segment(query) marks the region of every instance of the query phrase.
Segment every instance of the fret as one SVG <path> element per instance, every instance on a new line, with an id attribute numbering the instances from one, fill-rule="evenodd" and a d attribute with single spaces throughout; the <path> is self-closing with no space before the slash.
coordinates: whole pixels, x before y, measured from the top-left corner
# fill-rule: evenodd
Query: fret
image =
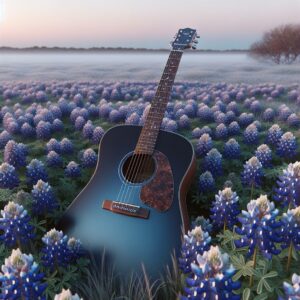
<path id="1" fill-rule="evenodd" d="M 152 154 L 154 150 L 157 138 L 160 128 L 162 120 L 164 116 L 167 104 L 169 100 L 172 88 L 181 58 L 183 52 L 181 51 L 172 50 L 170 54 L 165 67 L 153 100 L 142 130 L 135 150 L 136 154 L 138 152 L 149 154 Z"/>

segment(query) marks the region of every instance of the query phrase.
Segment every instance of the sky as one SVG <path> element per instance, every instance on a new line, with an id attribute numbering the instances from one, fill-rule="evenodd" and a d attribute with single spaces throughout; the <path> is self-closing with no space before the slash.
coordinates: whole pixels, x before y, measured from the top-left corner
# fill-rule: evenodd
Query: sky
<path id="1" fill-rule="evenodd" d="M 36 46 L 87 47 L 119 47 L 168 48 L 170 41 L 180 28 L 190 27 L 197 29 L 200 37 L 198 49 L 247 49 L 250 45 L 261 37 L 264 32 L 276 26 L 287 23 L 300 23 L 300 0 L 104 0 L 0 0 L 0 46 L 25 47 Z"/>

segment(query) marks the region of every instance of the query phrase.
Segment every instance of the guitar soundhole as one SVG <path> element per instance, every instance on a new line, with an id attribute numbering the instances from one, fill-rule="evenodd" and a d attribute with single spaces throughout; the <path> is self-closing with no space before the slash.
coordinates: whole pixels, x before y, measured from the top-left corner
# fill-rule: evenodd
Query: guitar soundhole
<path id="1" fill-rule="evenodd" d="M 147 154 L 133 154 L 126 159 L 122 167 L 122 172 L 125 179 L 131 183 L 141 183 L 151 178 L 155 171 L 155 161 L 154 159 L 151 155 Z"/>

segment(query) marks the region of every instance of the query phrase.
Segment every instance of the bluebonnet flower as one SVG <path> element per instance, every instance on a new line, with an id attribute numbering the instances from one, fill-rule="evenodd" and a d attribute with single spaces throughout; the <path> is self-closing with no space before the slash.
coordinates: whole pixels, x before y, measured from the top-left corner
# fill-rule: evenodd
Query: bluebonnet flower
<path id="1" fill-rule="evenodd" d="M 32 159 L 30 163 L 26 167 L 26 174 L 27 180 L 29 184 L 36 184 L 39 179 L 46 181 L 48 180 L 48 175 L 45 168 L 44 164 L 40 160 L 34 159 Z"/>
<path id="2" fill-rule="evenodd" d="M 197 262 L 191 264 L 192 273 L 192 277 L 188 277 L 186 280 L 187 285 L 184 289 L 185 296 L 181 296 L 181 300 L 199 300 L 222 299 L 226 299 L 237 300 L 241 297 L 233 292 L 241 287 L 240 281 L 233 282 L 232 277 L 236 271 L 229 263 L 229 257 L 226 253 L 222 254 L 218 246 L 211 246 L 209 250 L 204 252 L 203 255 L 197 254 Z"/>
<path id="3" fill-rule="evenodd" d="M 62 166 L 63 162 L 63 161 L 60 155 L 54 151 L 50 151 L 47 155 L 47 159 L 46 160 L 47 166 L 52 167 L 58 167 Z"/>
<path id="4" fill-rule="evenodd" d="M 46 182 L 42 180 L 38 180 L 37 184 L 33 186 L 33 188 L 31 192 L 32 200 L 32 209 L 34 213 L 40 215 L 51 212 L 52 211 L 58 206 L 58 203 L 51 186 Z"/>
<path id="5" fill-rule="evenodd" d="M 292 113 L 287 119 L 287 123 L 290 127 L 294 127 L 295 128 L 299 127 L 300 123 L 300 119 L 298 115 L 294 113 Z"/>
<path id="6" fill-rule="evenodd" d="M 74 150 L 74 147 L 72 142 L 67 138 L 63 138 L 60 143 L 60 150 L 62 154 L 72 154 Z"/>
<path id="7" fill-rule="evenodd" d="M 82 164 L 84 167 L 91 168 L 95 167 L 97 163 L 97 155 L 93 149 L 89 148 L 90 149 L 87 149 L 83 152 L 81 160 L 82 160 Z"/>
<path id="8" fill-rule="evenodd" d="M 187 116 L 191 118 L 194 118 L 196 114 L 197 106 L 197 104 L 193 103 L 195 104 L 190 103 L 188 104 L 184 107 L 184 111 Z"/>
<path id="9" fill-rule="evenodd" d="M 6 300 L 22 299 L 27 300 L 31 300 L 36 299 L 45 300 L 46 298 L 44 294 L 46 288 L 46 284 L 41 282 L 44 278 L 44 274 L 40 273 L 38 268 L 38 264 L 34 262 L 32 254 L 27 255 L 22 253 L 19 248 L 15 250 L 12 250 L 11 256 L 5 259 L 5 264 L 1 266 L 2 273 L 0 273 L 0 280 L 1 284 L 0 293 L 0 298 Z"/>
<path id="10" fill-rule="evenodd" d="M 202 134 L 202 132 L 200 128 L 198 127 L 197 127 L 193 129 L 192 132 L 192 138 L 200 138 L 200 137 Z"/>
<path id="11" fill-rule="evenodd" d="M 282 206 L 292 208 L 296 207 L 300 205 L 300 162 L 290 163 L 287 168 L 283 170 L 283 174 L 278 178 L 277 183 L 278 187 L 274 189 L 274 197 L 273 195 L 274 200 L 280 202 Z"/>
<path id="12" fill-rule="evenodd" d="M 64 126 L 63 122 L 59 119 L 55 119 L 52 124 L 52 131 L 55 132 L 63 131 L 64 127 Z"/>
<path id="13" fill-rule="evenodd" d="M 218 139 L 225 139 L 227 137 L 228 133 L 227 127 L 222 123 L 220 124 L 216 127 L 215 133 L 215 137 Z"/>
<path id="14" fill-rule="evenodd" d="M 204 126 L 200 129 L 201 133 L 199 137 L 201 137 L 202 134 L 206 133 L 210 135 L 211 137 L 213 133 L 213 132 L 211 128 L 207 126 Z"/>
<path id="15" fill-rule="evenodd" d="M 54 151 L 57 153 L 60 153 L 61 149 L 60 143 L 54 138 L 52 138 L 47 142 L 46 146 L 46 150 L 47 152 Z"/>
<path id="16" fill-rule="evenodd" d="M 211 138 L 208 133 L 203 133 L 197 142 L 195 149 L 196 154 L 198 157 L 206 155 L 212 148 L 213 147 L 213 143 Z"/>
<path id="17" fill-rule="evenodd" d="M 70 161 L 65 170 L 66 177 L 67 176 L 73 178 L 80 177 L 81 173 L 81 171 L 80 167 L 76 162 L 72 161 Z"/>
<path id="18" fill-rule="evenodd" d="M 109 113 L 109 118 L 110 122 L 115 123 L 121 122 L 124 118 L 122 114 L 122 112 L 121 114 L 118 110 L 114 109 Z"/>
<path id="19" fill-rule="evenodd" d="M 52 127 L 50 123 L 42 120 L 40 121 L 39 121 L 36 127 L 36 134 L 38 139 L 47 140 L 49 139 L 51 135 L 51 131 Z"/>
<path id="20" fill-rule="evenodd" d="M 274 117 L 275 117 L 275 113 L 273 109 L 272 108 L 268 108 L 264 111 L 263 116 L 264 117 L 262 117 L 264 121 L 270 122 L 273 121 Z"/>
<path id="21" fill-rule="evenodd" d="M 178 127 L 176 121 L 168 119 L 164 127 L 164 130 L 174 132 L 176 132 Z"/>
<path id="22" fill-rule="evenodd" d="M 297 144 L 295 136 L 290 132 L 286 132 L 286 133 L 282 135 L 277 145 L 277 147 L 276 151 L 279 156 L 285 158 L 290 158 L 295 156 L 296 154 L 297 148 Z"/>
<path id="23" fill-rule="evenodd" d="M 209 245 L 211 241 L 211 236 L 210 238 L 209 233 L 202 230 L 201 226 L 197 226 L 182 237 L 184 238 L 181 249 L 181 256 L 178 258 L 179 266 L 182 272 L 186 274 L 191 272 L 191 263 L 196 263 L 197 256 L 198 254 L 202 255 L 205 250 L 206 252 L 209 248 Z"/>
<path id="24" fill-rule="evenodd" d="M 96 105 L 95 107 L 95 104 L 91 104 L 88 108 L 88 112 L 91 117 L 97 117 L 99 114 L 99 109 Z"/>
<path id="25" fill-rule="evenodd" d="M 73 295 L 71 291 L 68 289 L 69 290 L 62 289 L 62 292 L 60 294 L 56 294 L 54 298 L 54 300 L 84 300 L 78 296 L 78 294 Z"/>
<path id="26" fill-rule="evenodd" d="M 255 100 L 251 103 L 250 108 L 250 109 L 253 113 L 257 113 L 261 112 L 262 108 L 261 104 L 259 100 Z"/>
<path id="27" fill-rule="evenodd" d="M 83 107 L 84 102 L 82 101 L 84 100 L 82 95 L 79 93 L 77 94 L 73 97 L 73 99 L 74 103 L 79 107 Z"/>
<path id="28" fill-rule="evenodd" d="M 19 178 L 14 167 L 14 166 L 11 165 L 7 163 L 2 163 L 0 166 L 0 188 L 5 189 L 12 189 L 18 186 L 19 184 Z"/>
<path id="29" fill-rule="evenodd" d="M 42 258 L 42 262 L 44 266 L 48 267 L 52 270 L 61 266 L 67 266 L 70 262 L 70 252 L 68 246 L 68 236 L 64 235 L 62 231 L 57 231 L 56 229 L 52 229 L 46 233 L 42 239 L 42 240 L 45 245 L 41 251 L 43 253 Z"/>
<path id="30" fill-rule="evenodd" d="M 110 105 L 106 104 L 102 104 L 101 106 L 100 104 L 99 111 L 99 116 L 102 118 L 106 118 L 108 117 L 110 112 L 111 112 L 112 108 Z"/>
<path id="31" fill-rule="evenodd" d="M 232 136 L 235 135 L 239 135 L 240 133 L 240 127 L 238 123 L 239 122 L 234 121 L 230 123 L 228 127 L 228 134 Z"/>
<path id="32" fill-rule="evenodd" d="M 241 153 L 240 149 L 240 145 L 239 144 L 235 139 L 231 138 L 230 140 L 225 143 L 224 147 L 224 151 L 223 153 L 225 158 L 232 159 L 236 159 L 240 157 L 240 153 Z"/>
<path id="33" fill-rule="evenodd" d="M 199 176 L 198 187 L 200 192 L 209 192 L 214 190 L 215 188 L 215 181 L 211 173 L 212 172 L 207 171 L 203 173 Z"/>
<path id="34" fill-rule="evenodd" d="M 253 187 L 260 186 L 263 175 L 262 165 L 258 159 L 258 158 L 254 156 L 248 160 L 244 165 L 244 169 L 241 175 L 241 179 L 243 186 L 248 186 Z"/>
<path id="35" fill-rule="evenodd" d="M 28 138 L 34 137 L 36 135 L 36 131 L 31 125 L 26 122 L 27 123 L 24 123 L 21 127 L 21 133 L 23 137 Z"/>
<path id="36" fill-rule="evenodd" d="M 8 141 L 12 139 L 11 135 L 5 130 L 3 130 L 0 134 L 0 149 L 4 149 L 4 148 Z"/>
<path id="37" fill-rule="evenodd" d="M 259 134 L 257 128 L 254 124 L 251 124 L 245 129 L 244 134 L 244 142 L 247 144 L 256 144 L 258 142 Z"/>
<path id="38" fill-rule="evenodd" d="M 242 113 L 239 117 L 239 121 L 238 119 L 239 124 L 241 127 L 245 127 L 249 125 L 254 121 L 254 117 L 252 113 L 248 114 L 246 113 Z"/>
<path id="39" fill-rule="evenodd" d="M 280 139 L 283 134 L 282 130 L 281 129 L 278 124 L 273 124 L 269 129 L 267 134 L 266 143 L 270 145 L 275 146 L 277 145 Z"/>
<path id="40" fill-rule="evenodd" d="M 4 151 L 4 161 L 13 166 L 16 168 L 18 168 L 26 165 L 26 160 L 27 150 L 25 146 L 24 148 L 24 145 L 20 143 L 16 143 L 14 140 L 10 140 L 6 145 Z"/>
<path id="41" fill-rule="evenodd" d="M 83 255 L 83 250 L 81 242 L 73 237 L 69 239 L 67 245 L 69 253 L 68 254 L 69 258 L 69 262 L 74 262 Z"/>
<path id="42" fill-rule="evenodd" d="M 255 152 L 255 155 L 261 163 L 263 167 L 271 167 L 272 156 L 272 152 L 271 149 L 265 144 L 263 144 L 259 146 Z"/>
<path id="43" fill-rule="evenodd" d="M 284 282 L 283 285 L 284 290 L 286 298 L 284 299 L 293 300 L 299 300 L 300 298 L 300 276 L 294 273 L 292 276 L 292 283 Z"/>
<path id="44" fill-rule="evenodd" d="M 281 220 L 282 224 L 281 231 L 281 235 L 283 240 L 281 246 L 283 250 L 292 246 L 298 251 L 300 250 L 300 206 L 297 207 L 291 210 L 289 209 L 286 214 L 285 212 L 282 216 Z"/>
<path id="45" fill-rule="evenodd" d="M 212 229 L 212 224 L 211 224 L 209 219 L 207 219 L 202 216 L 198 216 L 193 222 L 192 220 L 192 228 L 197 226 L 201 226 L 202 230 L 207 232 L 210 233 L 211 233 Z"/>
<path id="46" fill-rule="evenodd" d="M 211 211 L 211 215 L 210 217 L 212 221 L 214 228 L 218 230 L 218 229 L 227 228 L 232 229 L 235 224 L 236 224 L 237 220 L 237 216 L 240 212 L 238 203 L 239 199 L 236 193 L 232 191 L 231 187 L 227 187 L 219 192 L 215 197 L 215 201 L 213 201 Z"/>
<path id="47" fill-rule="evenodd" d="M 201 106 L 198 110 L 197 115 L 201 121 L 203 121 L 208 122 L 213 120 L 213 113 L 212 109 L 207 106 L 208 105 L 205 105 Z"/>
<path id="48" fill-rule="evenodd" d="M 93 132 L 92 139 L 93 144 L 99 144 L 105 132 L 102 127 L 98 126 L 96 127 L 95 127 Z"/>
<path id="49" fill-rule="evenodd" d="M 183 129 L 187 129 L 190 128 L 190 120 L 188 116 L 184 114 L 185 115 L 183 115 L 179 118 L 178 123 L 179 128 Z"/>
<path id="50" fill-rule="evenodd" d="M 223 171 L 222 164 L 222 156 L 216 148 L 213 148 L 207 153 L 204 159 L 203 169 L 206 171 L 210 171 L 213 176 L 215 176 L 222 175 Z"/>
<path id="51" fill-rule="evenodd" d="M 280 230 L 281 222 L 276 220 L 279 212 L 275 207 L 274 203 L 269 201 L 266 195 L 262 195 L 255 200 L 251 200 L 247 205 L 247 211 L 242 210 L 242 216 L 237 218 L 243 227 L 239 228 L 236 228 L 236 232 L 241 236 L 240 240 L 235 241 L 237 247 L 248 247 L 248 255 L 251 256 L 254 252 L 257 248 L 266 258 L 270 259 L 272 255 L 276 255 L 280 253 L 275 244 L 280 242 L 281 240 Z"/>
<path id="52" fill-rule="evenodd" d="M 34 236 L 33 231 L 33 227 L 29 224 L 30 218 L 23 206 L 10 201 L 4 208 L 1 212 L 0 224 L 0 228 L 3 233 L 0 235 L 0 239 L 6 246 L 13 247 L 23 245 L 28 243 Z"/>
<path id="53" fill-rule="evenodd" d="M 134 125 L 138 125 L 140 121 L 140 116 L 135 112 L 133 113 L 129 116 L 126 118 L 125 123 L 126 124 Z"/>
<path id="54" fill-rule="evenodd" d="M 75 124 L 74 125 L 76 130 L 78 131 L 82 130 L 84 126 L 86 123 L 86 121 L 84 117 L 80 116 L 78 116 L 75 121 Z"/>
<path id="55" fill-rule="evenodd" d="M 94 129 L 94 127 L 91 121 L 89 120 L 84 126 L 82 132 L 83 137 L 87 139 L 91 139 L 93 135 Z"/>

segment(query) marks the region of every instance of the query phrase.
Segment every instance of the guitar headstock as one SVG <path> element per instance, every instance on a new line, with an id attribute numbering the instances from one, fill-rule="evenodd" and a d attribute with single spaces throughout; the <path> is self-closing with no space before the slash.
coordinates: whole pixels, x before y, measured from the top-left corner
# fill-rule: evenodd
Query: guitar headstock
<path id="1" fill-rule="evenodd" d="M 189 28 L 183 28 L 185 29 L 180 29 L 176 35 L 175 35 L 174 39 L 171 43 L 172 47 L 172 50 L 181 50 L 188 49 L 193 48 L 191 49 L 196 49 L 196 48 L 195 44 L 198 43 L 197 38 L 199 38 L 199 36 L 197 34 L 196 30 Z"/>

